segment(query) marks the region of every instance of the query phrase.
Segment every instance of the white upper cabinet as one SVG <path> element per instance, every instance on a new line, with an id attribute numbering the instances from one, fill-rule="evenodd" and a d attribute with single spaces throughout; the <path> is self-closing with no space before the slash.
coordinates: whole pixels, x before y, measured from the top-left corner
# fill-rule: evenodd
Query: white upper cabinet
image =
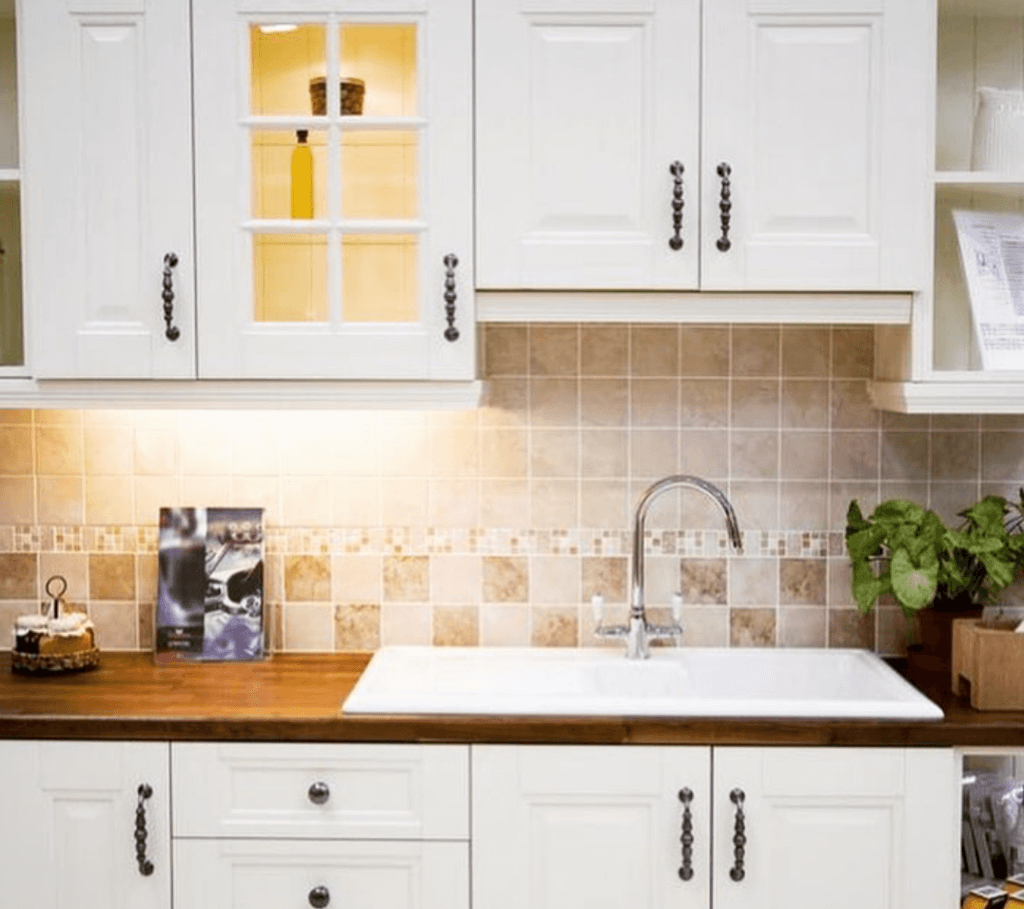
<path id="1" fill-rule="evenodd" d="M 918 35 L 928 19 L 925 0 L 716 0 L 704 4 L 701 250 L 701 286 L 708 289 L 869 290 L 916 290 L 924 286 L 927 244 L 922 242 L 927 204 L 928 114 L 925 101 L 932 78 L 926 44 Z"/>
<path id="2" fill-rule="evenodd" d="M 199 376 L 206 378 L 472 379 L 474 374 L 472 191 L 472 14 L 470 0 L 361 0 L 347 4 L 310 0 L 207 0 L 193 5 L 195 85 Z"/>
<path id="3" fill-rule="evenodd" d="M 477 0 L 477 83 L 476 87 L 478 278 L 480 287 L 603 288 L 694 288 L 698 285 L 699 87 L 700 0 L 614 0 L 592 3 L 551 0 Z M 676 195 L 679 228 L 677 233 L 672 205 Z"/>
<path id="4" fill-rule="evenodd" d="M 696 0 L 480 0 L 477 4 L 477 168 L 478 286 L 507 288 L 909 291 L 925 285 L 929 86 L 933 80 L 927 42 L 919 34 L 929 21 L 929 0 L 715 0 L 702 5 Z"/>
<path id="5" fill-rule="evenodd" d="M 176 378 L 194 376 L 195 346 L 192 251 L 192 165 L 189 18 L 188 0 L 31 0 L 20 5 L 23 147 L 22 176 L 25 237 L 25 284 L 33 306 L 32 372 L 43 378 Z"/>

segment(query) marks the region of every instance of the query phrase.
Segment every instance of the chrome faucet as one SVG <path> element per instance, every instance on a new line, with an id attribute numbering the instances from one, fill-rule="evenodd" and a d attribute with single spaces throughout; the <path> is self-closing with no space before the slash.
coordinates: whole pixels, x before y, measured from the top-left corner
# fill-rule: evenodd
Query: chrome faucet
<path id="1" fill-rule="evenodd" d="M 644 589 L 645 538 L 645 522 L 647 513 L 653 503 L 665 492 L 671 489 L 683 487 L 696 489 L 715 501 L 723 511 L 730 541 L 736 551 L 742 551 L 742 538 L 733 507 L 723 492 L 712 483 L 694 476 L 677 475 L 664 478 L 648 488 L 640 498 L 634 513 L 632 551 L 632 577 L 629 620 L 627 625 L 604 626 L 599 619 L 603 603 L 595 596 L 594 609 L 598 623 L 594 633 L 600 637 L 625 637 L 627 645 L 626 656 L 630 659 L 647 659 L 650 655 L 649 640 L 676 637 L 684 631 L 680 624 L 682 600 L 679 594 L 673 596 L 673 624 L 657 625 L 649 623 L 646 616 Z"/>

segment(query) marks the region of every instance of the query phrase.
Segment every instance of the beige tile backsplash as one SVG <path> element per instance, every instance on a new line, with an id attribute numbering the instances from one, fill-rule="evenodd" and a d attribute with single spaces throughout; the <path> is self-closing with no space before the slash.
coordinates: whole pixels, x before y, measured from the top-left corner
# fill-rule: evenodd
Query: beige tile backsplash
<path id="1" fill-rule="evenodd" d="M 589 597 L 603 593 L 611 621 L 623 616 L 628 598 L 631 509 L 649 482 L 671 472 L 697 473 L 722 485 L 733 501 L 746 537 L 742 556 L 730 552 L 719 513 L 707 499 L 691 493 L 667 495 L 649 514 L 647 595 L 654 609 L 682 590 L 687 643 L 726 646 L 870 646 L 886 654 L 904 652 L 910 631 L 898 610 L 887 606 L 865 619 L 853 606 L 841 534 L 851 497 L 868 510 L 883 498 L 906 495 L 927 503 L 948 520 L 983 493 L 1015 494 L 1024 481 L 1024 417 L 883 415 L 870 407 L 864 382 L 872 373 L 872 329 L 851 326 L 489 325 L 480 332 L 487 400 L 470 412 L 0 411 L 0 628 L 39 603 L 46 578 L 58 572 L 69 580 L 68 604 L 91 613 L 105 649 L 150 649 L 156 588 L 156 518 L 161 505 L 252 505 L 264 508 L 268 558 L 265 585 L 276 647 L 297 651 L 372 650 L 383 644 L 597 646 Z"/>

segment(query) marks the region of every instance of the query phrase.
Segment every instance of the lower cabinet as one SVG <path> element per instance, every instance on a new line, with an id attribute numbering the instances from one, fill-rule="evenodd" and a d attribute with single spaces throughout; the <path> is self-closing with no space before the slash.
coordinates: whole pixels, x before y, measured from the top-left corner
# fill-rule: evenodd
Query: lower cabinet
<path id="1" fill-rule="evenodd" d="M 371 909 L 663 909 L 912 909 L 951 909 L 957 902 L 960 785 L 954 749 L 351 744 L 59 742 L 0 741 L 0 905 L 46 909 L 172 909 L 192 909 L 270 909 L 338 906 Z"/>
<path id="2" fill-rule="evenodd" d="M 169 817 L 169 751 L 167 743 L 52 741 L 0 741 L 0 906 L 39 909 L 171 909 L 171 848 Z"/>
<path id="3" fill-rule="evenodd" d="M 482 746 L 473 748 L 473 909 L 595 909 L 620 906 L 743 909 L 893 909 L 897 907 L 950 907 L 955 905 L 958 867 L 954 806 L 957 791 L 953 752 L 948 749 L 912 749 Z"/>
<path id="4" fill-rule="evenodd" d="M 335 906 L 398 909 L 469 909 L 469 750 L 467 746 L 274 744 L 270 743 L 184 743 L 172 745 L 174 788 L 174 904 L 185 909 L 270 909 Z"/>

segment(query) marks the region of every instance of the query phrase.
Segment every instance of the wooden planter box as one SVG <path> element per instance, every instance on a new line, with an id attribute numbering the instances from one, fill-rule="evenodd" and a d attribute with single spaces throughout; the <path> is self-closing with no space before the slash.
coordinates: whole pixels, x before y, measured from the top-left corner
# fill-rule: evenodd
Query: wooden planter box
<path id="1" fill-rule="evenodd" d="M 952 689 L 955 694 L 964 693 L 965 683 L 969 683 L 971 706 L 979 710 L 1024 709 L 1024 635 L 1011 631 L 981 627 L 980 619 L 956 619 L 953 624 L 952 677 Z"/>

